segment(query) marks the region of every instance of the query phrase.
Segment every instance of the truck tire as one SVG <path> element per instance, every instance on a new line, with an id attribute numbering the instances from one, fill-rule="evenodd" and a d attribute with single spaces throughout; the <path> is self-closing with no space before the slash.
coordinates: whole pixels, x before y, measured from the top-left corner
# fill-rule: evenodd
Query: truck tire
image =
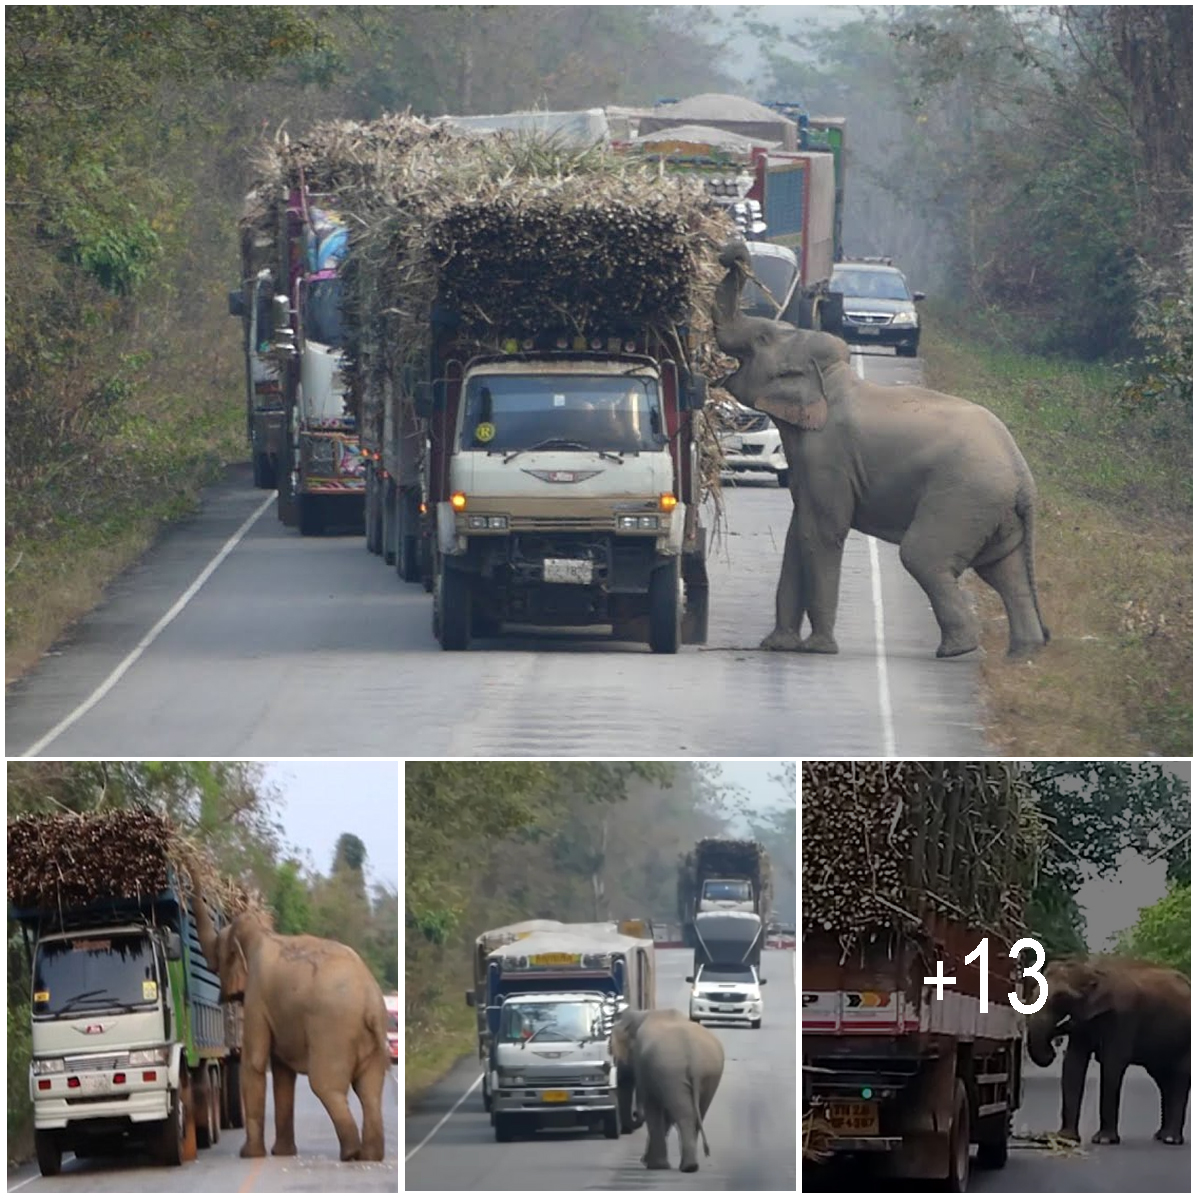
<path id="1" fill-rule="evenodd" d="M 379 481 L 373 469 L 369 466 L 366 483 L 365 502 L 366 548 L 369 553 L 377 555 L 381 553 L 382 545 L 382 517 L 379 490 Z"/>
<path id="2" fill-rule="evenodd" d="M 649 644 L 652 652 L 660 654 L 674 654 L 678 652 L 681 639 L 681 615 L 679 597 L 680 565 L 677 559 L 670 563 L 657 567 L 651 575 L 649 594 Z"/>
<path id="3" fill-rule="evenodd" d="M 213 1109 L 215 1098 L 211 1086 L 211 1079 L 203 1064 L 193 1075 L 192 1089 L 197 1149 L 208 1149 L 213 1143 Z"/>
<path id="4" fill-rule="evenodd" d="M 967 1192 L 970 1157 L 970 1112 L 966 1088 L 961 1078 L 955 1078 L 951 1113 L 953 1113 L 949 1137 L 948 1173 L 942 1183 L 941 1190 L 952 1192 Z"/>
<path id="5" fill-rule="evenodd" d="M 176 1090 L 172 1094 L 171 1106 L 167 1119 L 162 1123 L 152 1149 L 153 1156 L 160 1165 L 169 1166 L 181 1166 L 185 1158 L 186 1129 L 187 1123 L 184 1103 L 180 1091 Z"/>
<path id="6" fill-rule="evenodd" d="M 397 497 L 394 483 L 390 479 L 384 486 L 382 501 L 382 553 L 386 565 L 393 565 L 396 561 L 396 549 L 398 540 L 397 517 Z"/>
<path id="7" fill-rule="evenodd" d="M 191 1079 L 187 1076 L 185 1067 L 181 1076 L 182 1099 L 184 1118 L 183 1162 L 193 1161 L 197 1158 L 198 1152 L 196 1121 L 196 1092 L 192 1085 Z"/>
<path id="8" fill-rule="evenodd" d="M 51 1177 L 60 1174 L 63 1150 L 59 1132 L 55 1130 L 35 1130 L 35 1148 L 39 1170 L 42 1176 Z"/>
<path id="9" fill-rule="evenodd" d="M 1010 1130 L 1010 1113 L 1004 1112 L 980 1119 L 977 1128 L 978 1149 L 976 1159 L 978 1166 L 985 1170 L 996 1170 L 1004 1168 L 1008 1159 L 1008 1145 Z"/>
<path id="10" fill-rule="evenodd" d="M 779 487 L 787 489 L 790 485 L 790 471 L 786 469 L 777 472 L 777 479 Z"/>
<path id="11" fill-rule="evenodd" d="M 319 496 L 302 494 L 296 498 L 297 512 L 297 521 L 300 534 L 305 537 L 318 536 L 323 532 L 323 498 Z"/>
<path id="12" fill-rule="evenodd" d="M 420 540 L 419 553 L 421 580 L 425 592 L 431 595 L 434 585 L 434 565 L 433 542 L 431 537 L 422 537 Z"/>
<path id="13" fill-rule="evenodd" d="M 513 1141 L 516 1133 L 516 1118 L 513 1114 L 505 1113 L 495 1113 L 494 1118 L 494 1131 L 496 1143 L 505 1143 Z"/>
<path id="14" fill-rule="evenodd" d="M 260 489 L 271 489 L 276 487 L 275 470 L 268 454 L 256 451 L 253 455 L 253 479 L 254 487 Z"/>
<path id="15" fill-rule="evenodd" d="M 440 615 L 438 626 L 438 638 L 443 649 L 449 651 L 460 651 L 469 648 L 471 629 L 471 578 L 467 573 L 449 568 L 443 563 L 441 571 L 438 600 Z"/>
<path id="16" fill-rule="evenodd" d="M 244 1120 L 240 1087 L 240 1062 L 235 1060 L 227 1063 L 225 1071 L 224 1088 L 227 1128 L 236 1130 L 244 1128 Z"/>
<path id="17" fill-rule="evenodd" d="M 397 573 L 404 582 L 412 583 L 421 581 L 422 575 L 419 529 L 420 514 L 417 510 L 417 503 L 410 493 L 402 493 L 400 501 L 399 543 L 397 561 Z"/>
<path id="18" fill-rule="evenodd" d="M 762 1024 L 761 1019 L 750 1021 L 750 1025 L 752 1029 L 760 1029 Z"/>
<path id="19" fill-rule="evenodd" d="M 620 1135 L 619 1121 L 617 1112 L 615 1110 L 604 1114 L 602 1123 L 603 1133 L 606 1139 L 613 1140 L 618 1139 Z"/>

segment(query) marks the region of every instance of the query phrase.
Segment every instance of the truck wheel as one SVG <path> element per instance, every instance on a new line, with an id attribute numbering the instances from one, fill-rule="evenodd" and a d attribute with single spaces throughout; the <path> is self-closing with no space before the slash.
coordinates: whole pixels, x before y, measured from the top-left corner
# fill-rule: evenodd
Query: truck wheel
<path id="1" fill-rule="evenodd" d="M 918 347 L 915 343 L 911 345 L 897 345 L 896 350 L 897 356 L 915 358 L 918 353 Z"/>
<path id="2" fill-rule="evenodd" d="M 385 484 L 382 500 L 382 552 L 386 565 L 393 565 L 396 561 L 396 548 L 398 540 L 397 519 L 397 499 L 395 485 L 390 480 Z"/>
<path id="3" fill-rule="evenodd" d="M 465 650 L 469 646 L 472 623 L 471 618 L 471 578 L 467 573 L 449 568 L 443 563 L 439 589 L 440 616 L 439 627 L 439 640 L 443 649 L 450 651 Z"/>
<path id="4" fill-rule="evenodd" d="M 760 1018 L 759 1020 L 753 1020 L 749 1023 L 752 1029 L 757 1029 L 761 1028 L 762 1022 Z"/>
<path id="5" fill-rule="evenodd" d="M 213 1107 L 214 1098 L 211 1087 L 211 1078 L 202 1066 L 193 1077 L 192 1089 L 195 1117 L 196 1140 L 198 1149 L 208 1149 L 214 1142 L 212 1131 Z"/>
<path id="6" fill-rule="evenodd" d="M 224 1081 L 224 1089 L 227 1123 L 226 1128 L 233 1129 L 240 1129 L 244 1127 L 244 1122 L 240 1084 L 240 1061 L 230 1061 L 226 1067 Z"/>
<path id="7" fill-rule="evenodd" d="M 649 644 L 652 652 L 662 654 L 675 654 L 678 650 L 681 638 L 681 617 L 679 597 L 680 566 L 677 558 L 671 563 L 656 567 L 651 576 L 649 595 L 650 623 Z"/>
<path id="8" fill-rule="evenodd" d="M 790 485 L 790 471 L 786 469 L 777 472 L 777 478 L 779 487 L 787 489 Z"/>
<path id="9" fill-rule="evenodd" d="M 296 498 L 298 525 L 300 534 L 306 537 L 319 535 L 323 532 L 324 516 L 322 505 L 323 498 L 319 496 L 302 494 Z"/>
<path id="10" fill-rule="evenodd" d="M 380 509 L 379 482 L 372 469 L 368 468 L 369 473 L 367 478 L 365 500 L 366 548 L 370 554 L 380 554 L 382 543 L 382 517 Z"/>
<path id="11" fill-rule="evenodd" d="M 433 544 L 431 537 L 420 538 L 419 556 L 421 579 L 424 591 L 429 594 L 433 592 L 434 570 Z"/>
<path id="12" fill-rule="evenodd" d="M 970 1128 L 969 1107 L 966 1089 L 961 1078 L 955 1078 L 952 1108 L 953 1116 L 950 1131 L 948 1173 L 940 1190 L 955 1192 L 967 1192 L 970 1156 Z"/>
<path id="13" fill-rule="evenodd" d="M 415 502 L 409 494 L 402 494 L 400 504 L 399 546 L 397 560 L 397 572 L 403 581 L 408 583 L 419 582 L 422 577 L 420 557 L 419 516 Z"/>
<path id="14" fill-rule="evenodd" d="M 492 1103 L 490 1093 L 486 1087 L 481 1088 L 482 1094 L 482 1101 L 484 1112 L 492 1112 Z"/>
<path id="15" fill-rule="evenodd" d="M 685 591 L 686 603 L 682 618 L 681 635 L 683 643 L 703 645 L 707 643 L 708 635 L 709 600 L 709 588 L 707 583 L 697 583 L 689 585 L 685 582 Z"/>
<path id="16" fill-rule="evenodd" d="M 978 1147 L 976 1162 L 981 1169 L 996 1170 L 1003 1168 L 1007 1164 L 1010 1115 L 1007 1111 L 981 1119 L 978 1123 L 977 1137 Z"/>
<path id="17" fill-rule="evenodd" d="M 514 1138 L 515 1130 L 515 1118 L 510 1114 L 497 1112 L 494 1116 L 494 1130 L 496 1142 L 510 1143 Z"/>
<path id="18" fill-rule="evenodd" d="M 172 1101 L 168 1118 L 163 1122 L 155 1142 L 153 1153 L 156 1161 L 165 1166 L 178 1166 L 183 1163 L 186 1138 L 186 1122 L 185 1107 L 180 1091 L 176 1090 L 172 1094 Z"/>
<path id="19" fill-rule="evenodd" d="M 181 1075 L 182 1101 L 184 1116 L 183 1162 L 195 1161 L 198 1153 L 196 1107 L 196 1091 L 188 1077 L 184 1073 L 187 1067 L 181 1067 Z"/>
<path id="20" fill-rule="evenodd" d="M 615 1111 L 604 1113 L 602 1125 L 603 1133 L 606 1138 L 611 1140 L 618 1139 L 620 1134 L 618 1115 Z"/>
<path id="21" fill-rule="evenodd" d="M 60 1174 L 63 1150 L 58 1131 L 52 1130 L 35 1130 L 35 1145 L 37 1161 L 41 1175 L 47 1177 L 55 1176 Z"/>
<path id="22" fill-rule="evenodd" d="M 272 489 L 276 485 L 274 468 L 267 453 L 255 452 L 253 456 L 253 482 L 256 489 Z"/>

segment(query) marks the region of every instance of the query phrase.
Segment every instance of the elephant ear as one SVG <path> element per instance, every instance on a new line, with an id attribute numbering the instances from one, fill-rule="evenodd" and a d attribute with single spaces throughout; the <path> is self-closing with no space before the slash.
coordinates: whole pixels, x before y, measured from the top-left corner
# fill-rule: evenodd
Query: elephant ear
<path id="1" fill-rule="evenodd" d="M 220 973 L 224 992 L 231 997 L 244 994 L 247 985 L 248 967 L 246 956 L 237 935 L 236 923 L 222 929 L 219 936 Z"/>
<path id="2" fill-rule="evenodd" d="M 1117 1004 L 1115 992 L 1107 973 L 1092 973 L 1082 981 L 1078 1000 L 1074 1008 L 1074 1016 L 1083 1021 L 1091 1021 L 1116 1008 Z"/>
<path id="3" fill-rule="evenodd" d="M 778 377 L 753 400 L 753 407 L 779 422 L 807 431 L 819 431 L 824 428 L 828 417 L 828 405 L 815 360 L 811 360 L 802 372 Z"/>

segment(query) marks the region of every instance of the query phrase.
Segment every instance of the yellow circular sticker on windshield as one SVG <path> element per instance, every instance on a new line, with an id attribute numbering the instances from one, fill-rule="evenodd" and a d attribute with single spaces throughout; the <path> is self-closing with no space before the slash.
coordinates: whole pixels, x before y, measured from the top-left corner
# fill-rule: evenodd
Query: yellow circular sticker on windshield
<path id="1" fill-rule="evenodd" d="M 477 425 L 475 432 L 475 438 L 477 442 L 484 443 L 490 442 L 494 438 L 496 431 L 494 425 L 489 422 L 483 422 Z"/>

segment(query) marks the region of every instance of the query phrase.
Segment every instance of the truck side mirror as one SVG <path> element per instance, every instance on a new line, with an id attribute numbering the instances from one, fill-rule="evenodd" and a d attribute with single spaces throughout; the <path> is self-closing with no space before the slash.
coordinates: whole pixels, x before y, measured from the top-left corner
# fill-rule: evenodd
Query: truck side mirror
<path id="1" fill-rule="evenodd" d="M 475 994 L 473 990 L 466 990 L 465 995 L 466 1005 L 469 1007 L 475 1007 Z"/>
<path id="2" fill-rule="evenodd" d="M 175 932 L 170 932 L 166 938 L 166 956 L 169 961 L 178 961 L 182 960 L 182 943 L 181 936 Z"/>
<path id="3" fill-rule="evenodd" d="M 760 978 L 758 982 L 760 986 L 766 985 L 769 981 L 765 978 Z"/>
<path id="4" fill-rule="evenodd" d="M 694 976 L 688 975 L 690 976 L 685 977 L 685 981 L 689 983 L 694 983 Z"/>
<path id="5" fill-rule="evenodd" d="M 918 302 L 924 300 L 926 297 L 926 293 L 919 291 L 913 292 L 913 298 L 914 302 Z"/>
<path id="6" fill-rule="evenodd" d="M 228 294 L 228 305 L 229 315 L 236 317 L 243 317 L 245 314 L 244 296 L 241 290 L 231 290 Z"/>

